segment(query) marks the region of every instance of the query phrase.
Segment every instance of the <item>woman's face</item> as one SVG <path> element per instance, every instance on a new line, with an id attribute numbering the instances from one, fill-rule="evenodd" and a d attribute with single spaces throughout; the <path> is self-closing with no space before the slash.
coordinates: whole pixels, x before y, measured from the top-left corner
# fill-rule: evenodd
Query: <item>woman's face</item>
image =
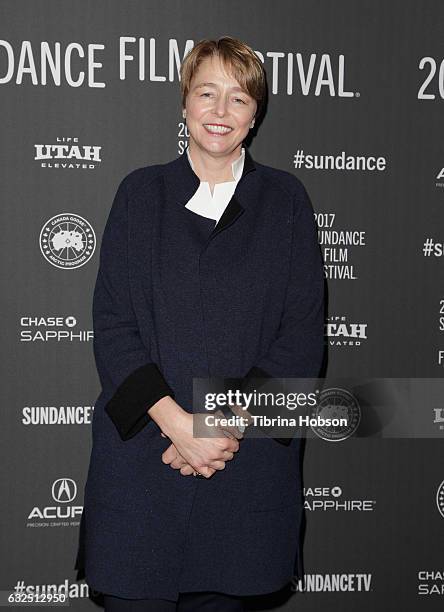
<path id="1" fill-rule="evenodd" d="M 213 156 L 223 156 L 231 153 L 242 143 L 248 133 L 257 108 L 257 102 L 242 89 L 236 79 L 225 71 L 223 65 L 218 57 L 207 57 L 201 64 L 191 80 L 190 87 L 186 100 L 186 121 L 190 136 L 190 141 Z"/>

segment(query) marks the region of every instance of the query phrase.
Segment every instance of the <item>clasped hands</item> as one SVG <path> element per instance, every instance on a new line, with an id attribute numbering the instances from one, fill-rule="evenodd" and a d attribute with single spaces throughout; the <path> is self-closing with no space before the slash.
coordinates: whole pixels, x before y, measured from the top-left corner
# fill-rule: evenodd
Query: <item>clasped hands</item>
<path id="1" fill-rule="evenodd" d="M 162 436 L 171 439 L 171 444 L 162 455 L 162 461 L 185 476 L 193 475 L 196 471 L 208 479 L 218 470 L 223 470 L 227 461 L 232 460 L 239 449 L 239 442 L 244 436 L 236 426 L 222 425 L 209 426 L 204 423 L 205 414 L 191 414 L 182 409 L 171 397 L 167 396 L 158 401 L 148 412 L 160 427 Z M 234 415 L 245 416 L 245 412 L 240 406 L 231 406 Z M 203 437 L 194 437 L 193 432 L 194 419 L 199 419 L 198 426 L 199 432 Z M 219 410 L 214 413 L 215 416 L 224 418 L 223 413 Z"/>

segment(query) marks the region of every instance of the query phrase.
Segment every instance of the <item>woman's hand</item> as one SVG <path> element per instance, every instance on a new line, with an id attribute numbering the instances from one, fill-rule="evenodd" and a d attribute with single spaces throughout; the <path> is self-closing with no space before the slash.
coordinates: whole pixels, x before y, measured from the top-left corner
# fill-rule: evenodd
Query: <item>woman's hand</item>
<path id="1" fill-rule="evenodd" d="M 159 426 L 161 430 L 172 442 L 176 450 L 176 457 L 174 451 L 167 449 L 162 456 L 164 463 L 170 464 L 176 461 L 172 467 L 176 466 L 180 469 L 184 468 L 185 476 L 190 470 L 197 471 L 208 478 L 217 470 L 225 469 L 225 462 L 232 459 L 239 448 L 238 438 L 243 437 L 237 428 L 230 426 L 222 428 L 205 425 L 205 414 L 191 414 L 183 410 L 169 395 L 157 401 L 147 412 Z M 194 437 L 193 432 L 193 423 L 198 427 L 199 435 L 204 437 Z M 218 411 L 218 416 L 223 416 L 222 412 Z M 177 459 L 177 452 L 182 457 Z"/>
<path id="2" fill-rule="evenodd" d="M 190 464 L 186 462 L 184 458 L 180 455 L 173 443 L 172 443 L 162 455 L 162 461 L 167 464 L 174 469 L 178 469 L 183 476 L 189 476 L 195 473 L 196 471 Z M 214 474 L 216 470 L 214 468 L 210 468 L 211 475 Z M 166 438 L 165 434 L 162 433 L 161 435 Z"/>
<path id="3" fill-rule="evenodd" d="M 171 444 L 163 454 L 163 461 L 175 469 L 180 469 L 181 475 L 192 475 L 195 471 L 191 465 L 186 462 L 183 458 L 178 452 L 174 444 Z M 167 436 L 161 431 L 161 437 L 167 438 Z"/>
<path id="4" fill-rule="evenodd" d="M 162 459 L 165 463 L 170 465 L 174 469 L 178 469 L 182 475 L 186 476 L 191 475 L 196 471 L 180 454 L 174 444 L 172 443 L 163 454 Z M 231 410 L 235 416 L 242 417 L 247 426 L 252 422 L 252 418 L 250 414 L 238 405 L 232 405 Z M 236 427 L 235 433 L 238 438 L 243 436 L 239 435 L 239 431 Z M 223 417 L 221 411 L 217 411 L 217 415 Z M 161 431 L 161 437 L 167 438 L 167 436 Z M 216 470 L 212 468 L 210 468 L 213 474 Z"/>
<path id="5" fill-rule="evenodd" d="M 238 439 L 243 437 L 237 428 L 229 426 L 223 428 L 210 426 L 205 424 L 205 414 L 191 414 L 184 411 L 178 413 L 174 422 L 170 422 L 164 432 L 171 440 L 175 448 L 170 450 L 170 447 L 162 456 L 162 461 L 176 469 L 180 469 L 183 475 L 188 475 L 196 471 L 208 478 L 213 475 L 216 470 L 224 470 L 226 461 L 232 460 L 239 447 Z M 204 437 L 195 437 L 193 433 L 193 423 L 198 429 L 199 435 Z M 222 412 L 219 416 L 223 416 Z"/>

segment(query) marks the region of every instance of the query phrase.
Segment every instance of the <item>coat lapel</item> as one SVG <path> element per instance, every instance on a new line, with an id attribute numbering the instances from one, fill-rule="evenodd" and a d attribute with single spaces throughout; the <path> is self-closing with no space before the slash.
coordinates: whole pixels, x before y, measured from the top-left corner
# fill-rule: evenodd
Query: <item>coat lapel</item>
<path id="1" fill-rule="evenodd" d="M 190 164 L 185 150 L 182 155 L 166 165 L 166 176 L 167 196 L 179 205 L 184 207 L 194 194 L 200 185 L 200 179 L 195 173 Z M 209 240 L 235 222 L 244 211 L 244 207 L 239 201 L 237 197 L 238 188 L 243 184 L 245 176 L 251 172 L 256 170 L 256 165 L 246 146 L 243 170 L 242 174 L 237 184 L 235 192 L 214 229 L 209 237 Z"/>

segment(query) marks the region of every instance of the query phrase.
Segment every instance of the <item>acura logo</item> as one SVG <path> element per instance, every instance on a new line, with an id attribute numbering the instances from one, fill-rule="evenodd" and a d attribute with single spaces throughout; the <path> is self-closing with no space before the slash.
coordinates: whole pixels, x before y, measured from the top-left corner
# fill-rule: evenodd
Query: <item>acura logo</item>
<path id="1" fill-rule="evenodd" d="M 52 496 L 55 501 L 59 503 L 68 503 L 74 500 L 77 494 L 77 486 L 74 480 L 67 478 L 62 478 L 55 480 L 52 486 Z"/>

